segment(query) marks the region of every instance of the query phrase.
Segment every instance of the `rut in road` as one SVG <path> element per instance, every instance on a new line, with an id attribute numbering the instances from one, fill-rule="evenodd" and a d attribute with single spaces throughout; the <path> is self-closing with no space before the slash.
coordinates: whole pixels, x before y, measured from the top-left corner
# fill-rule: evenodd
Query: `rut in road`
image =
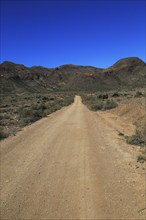
<path id="1" fill-rule="evenodd" d="M 130 154 L 122 151 L 121 147 L 115 139 L 114 132 L 96 112 L 96 114 L 90 111 L 83 105 L 79 96 L 76 96 L 73 104 L 60 110 L 41 120 L 25 128 L 14 137 L 11 137 L 1 142 L 1 219 L 36 219 L 40 220 L 45 219 L 52 219 L 56 220 L 61 219 L 117 219 L 144 219 L 144 214 L 137 211 L 143 208 L 144 202 L 144 187 L 139 188 L 133 184 L 134 178 L 137 178 L 137 174 L 131 171 L 126 162 L 132 159 Z"/>

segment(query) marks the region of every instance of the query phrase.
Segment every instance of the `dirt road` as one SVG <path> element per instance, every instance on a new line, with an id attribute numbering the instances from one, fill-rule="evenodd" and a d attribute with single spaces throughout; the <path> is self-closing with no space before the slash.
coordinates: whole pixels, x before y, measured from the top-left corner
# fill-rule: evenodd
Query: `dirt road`
<path id="1" fill-rule="evenodd" d="M 144 168 L 136 167 L 136 160 L 135 156 L 127 145 L 117 137 L 115 130 L 99 115 L 90 111 L 83 105 L 79 96 L 76 96 L 74 103 L 27 127 L 18 133 L 15 137 L 11 137 L 1 142 L 1 219 L 7 219 L 12 220 L 17 219 L 34 220 L 38 220 L 79 219 L 117 219 L 137 219 L 144 219 L 145 203 Z"/>

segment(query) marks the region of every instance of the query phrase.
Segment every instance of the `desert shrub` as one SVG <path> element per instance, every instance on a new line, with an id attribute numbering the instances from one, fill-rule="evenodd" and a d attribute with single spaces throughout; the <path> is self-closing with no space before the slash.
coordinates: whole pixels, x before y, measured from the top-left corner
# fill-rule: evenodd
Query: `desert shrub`
<path id="1" fill-rule="evenodd" d="M 47 106 L 45 104 L 41 103 L 38 108 L 39 109 L 43 110 L 47 109 Z"/>
<path id="2" fill-rule="evenodd" d="M 97 96 L 99 97 L 97 98 L 102 99 L 102 95 L 101 94 Z"/>
<path id="3" fill-rule="evenodd" d="M 3 114 L 0 114 L 0 120 L 4 119 L 5 118 Z"/>
<path id="4" fill-rule="evenodd" d="M 18 100 L 16 98 L 12 98 L 11 100 L 12 102 L 16 102 Z"/>
<path id="5" fill-rule="evenodd" d="M 146 144 L 145 137 L 143 133 L 137 131 L 135 135 L 130 136 L 126 137 L 126 142 L 129 144 L 143 146 Z"/>
<path id="6" fill-rule="evenodd" d="M 37 95 L 36 98 L 40 99 L 41 97 L 41 95 Z"/>
<path id="7" fill-rule="evenodd" d="M 5 113 L 0 114 L 0 120 L 3 120 L 11 118 L 10 117 L 9 112 L 8 114 L 5 110 Z"/>
<path id="8" fill-rule="evenodd" d="M 8 137 L 8 135 L 3 129 L 3 127 L 0 127 L 0 140 L 1 140 Z"/>
<path id="9" fill-rule="evenodd" d="M 125 96 L 125 97 L 129 95 L 128 93 L 124 93 L 123 96 Z"/>
<path id="10" fill-rule="evenodd" d="M 97 97 L 100 99 L 108 99 L 108 94 L 101 94 Z"/>
<path id="11" fill-rule="evenodd" d="M 31 123 L 31 117 L 26 117 L 28 118 L 23 118 L 19 120 L 19 124 L 22 128 L 23 127 Z"/>
<path id="12" fill-rule="evenodd" d="M 42 94 L 30 93 L 25 93 L 17 95 L 17 98 L 16 95 L 15 95 L 0 97 L 1 101 L 1 107 L 4 108 L 1 117 L 0 115 L 1 122 L 1 126 L 3 129 L 0 129 L 0 139 L 2 139 L 13 133 L 13 132 L 16 133 L 20 128 L 30 124 L 48 115 L 64 106 L 68 105 L 73 102 L 74 98 L 74 96 L 71 92 L 71 94 L 66 93 L 62 93 L 58 92 L 60 93 L 46 93 Z M 12 106 L 12 100 L 14 100 L 15 105 Z M 6 133 L 4 129 L 7 125 L 8 130 L 7 128 Z M 16 98 L 16 100 L 13 99 Z"/>
<path id="13" fill-rule="evenodd" d="M 26 100 L 30 100 L 32 98 L 29 96 L 25 96 L 24 99 Z"/>
<path id="14" fill-rule="evenodd" d="M 64 96 L 55 101 L 56 105 L 60 106 L 61 107 L 70 105 L 74 100 L 74 96 L 72 95 L 70 96 L 69 94 L 68 96 Z"/>
<path id="15" fill-rule="evenodd" d="M 139 91 L 137 91 L 135 95 L 135 97 L 138 97 L 136 98 L 143 96 L 143 93 Z"/>
<path id="16" fill-rule="evenodd" d="M 98 101 L 97 99 L 97 101 L 91 104 L 91 108 L 93 111 L 102 110 L 103 108 L 103 102 L 102 101 Z"/>
<path id="17" fill-rule="evenodd" d="M 28 108 L 21 107 L 18 109 L 19 119 L 19 125 L 22 127 L 38 120 L 42 118 L 42 117 L 46 117 L 49 114 L 59 109 L 64 106 L 69 105 L 72 101 L 73 103 L 73 96 L 65 96 L 63 99 L 59 96 L 54 102 L 50 101 L 50 99 L 53 100 L 55 99 L 52 97 L 51 98 L 47 96 L 43 96 L 43 97 L 40 103 L 36 100 L 35 104 L 33 106 L 29 107 L 25 106 Z M 47 102 L 45 103 L 42 101 L 46 100 Z"/>
<path id="18" fill-rule="evenodd" d="M 34 110 L 38 110 L 40 105 L 42 104 L 34 104 L 36 105 L 32 105 L 31 110 L 32 108 L 32 112 Z"/>
<path id="19" fill-rule="evenodd" d="M 43 110 L 39 109 L 41 110 L 34 110 L 30 109 L 30 114 L 22 118 L 20 118 L 19 123 L 20 126 L 22 127 L 32 123 L 33 122 L 37 121 L 37 120 L 41 119 L 41 118 L 46 116 L 46 114 Z"/>
<path id="20" fill-rule="evenodd" d="M 119 136 L 123 136 L 125 135 L 121 132 L 119 132 L 118 134 Z"/>
<path id="21" fill-rule="evenodd" d="M 43 103 L 39 103 L 41 104 L 36 105 L 38 104 L 32 106 L 31 109 L 34 110 L 41 110 L 39 109 L 43 110 L 47 109 L 47 106 Z"/>
<path id="22" fill-rule="evenodd" d="M 42 99 L 43 101 L 47 101 L 51 99 L 47 96 L 43 96 Z"/>
<path id="23" fill-rule="evenodd" d="M 82 99 L 84 104 L 88 106 L 88 108 L 94 111 L 100 110 L 104 110 L 102 111 L 110 109 L 117 107 L 117 103 L 115 101 L 111 100 L 104 100 L 105 97 L 108 98 L 108 96 L 106 93 L 104 97 L 101 93 L 99 96 L 86 95 L 82 95 Z"/>
<path id="24" fill-rule="evenodd" d="M 115 101 L 111 100 L 107 100 L 103 107 L 103 110 L 107 110 L 112 109 L 118 106 L 118 105 Z"/>
<path id="25" fill-rule="evenodd" d="M 119 97 L 121 95 L 117 92 L 113 93 L 112 97 Z"/>
<path id="26" fill-rule="evenodd" d="M 36 111 L 33 111 L 33 116 L 34 120 L 37 120 L 41 118 L 46 116 L 45 112 L 42 110 L 44 109 L 40 109 Z"/>
<path id="27" fill-rule="evenodd" d="M 27 108 L 31 106 L 28 104 L 24 104 L 24 108 Z"/>
<path id="28" fill-rule="evenodd" d="M 32 114 L 32 110 L 29 108 L 30 109 L 26 108 L 28 109 L 23 108 L 25 109 L 20 108 L 19 110 L 19 114 L 21 118 L 22 116 L 24 118 L 30 116 Z"/>
<path id="29" fill-rule="evenodd" d="M 20 123 L 21 125 L 23 124 L 25 125 L 31 123 L 29 122 L 33 122 L 45 116 L 46 116 L 45 110 L 47 109 L 46 105 L 42 104 L 38 105 L 35 105 L 30 108 L 24 109 L 26 108 L 22 109 L 22 107 L 19 112 Z"/>
<path id="30" fill-rule="evenodd" d="M 7 104 L 3 103 L 5 104 L 1 104 L 1 108 L 6 108 L 10 106 L 11 105 Z"/>
<path id="31" fill-rule="evenodd" d="M 138 162 L 142 162 L 146 161 L 146 154 L 140 154 L 139 156 L 138 154 L 137 161 Z"/>

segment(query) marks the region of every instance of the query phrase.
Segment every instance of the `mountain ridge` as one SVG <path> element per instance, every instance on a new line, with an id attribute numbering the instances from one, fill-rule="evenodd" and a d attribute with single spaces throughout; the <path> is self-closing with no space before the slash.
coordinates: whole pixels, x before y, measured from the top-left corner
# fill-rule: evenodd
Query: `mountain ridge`
<path id="1" fill-rule="evenodd" d="M 125 88 L 145 87 L 145 78 L 146 64 L 140 59 L 136 57 L 127 57 L 119 60 L 111 66 L 106 68 L 99 68 L 91 66 L 84 66 L 80 65 L 68 64 L 62 65 L 55 68 L 50 68 L 39 66 L 26 67 L 22 64 L 16 64 L 12 62 L 6 61 L 0 64 L 0 78 L 1 82 L 0 84 L 2 93 L 17 92 L 23 92 L 27 90 L 32 92 L 41 91 L 97 91 Z"/>

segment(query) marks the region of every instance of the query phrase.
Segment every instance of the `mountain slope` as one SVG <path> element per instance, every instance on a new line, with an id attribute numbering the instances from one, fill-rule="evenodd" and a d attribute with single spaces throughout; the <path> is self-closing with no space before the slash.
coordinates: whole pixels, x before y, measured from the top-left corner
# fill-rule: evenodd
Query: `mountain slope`
<path id="1" fill-rule="evenodd" d="M 143 61 L 138 58 L 134 57 L 130 58 L 126 58 L 122 59 L 117 62 L 112 66 L 108 68 L 103 71 L 105 75 L 104 76 L 110 75 L 111 77 L 112 75 L 112 79 L 115 78 L 119 83 L 119 87 L 123 87 L 124 85 L 128 87 L 144 87 L 145 83 L 146 65 Z"/>
<path id="2" fill-rule="evenodd" d="M 125 88 L 144 87 L 145 81 L 145 77 L 146 65 L 143 61 L 138 58 L 132 57 L 134 58 L 126 58 L 120 60 L 110 67 L 105 69 L 98 68 L 90 66 L 64 65 L 54 68 L 46 68 L 39 66 L 34 66 L 30 68 L 24 66 L 20 64 L 15 64 L 11 62 L 5 62 L 0 65 L 0 84 L 2 93 L 31 91 L 29 92 L 50 91 L 98 91 L 121 88 Z"/>

